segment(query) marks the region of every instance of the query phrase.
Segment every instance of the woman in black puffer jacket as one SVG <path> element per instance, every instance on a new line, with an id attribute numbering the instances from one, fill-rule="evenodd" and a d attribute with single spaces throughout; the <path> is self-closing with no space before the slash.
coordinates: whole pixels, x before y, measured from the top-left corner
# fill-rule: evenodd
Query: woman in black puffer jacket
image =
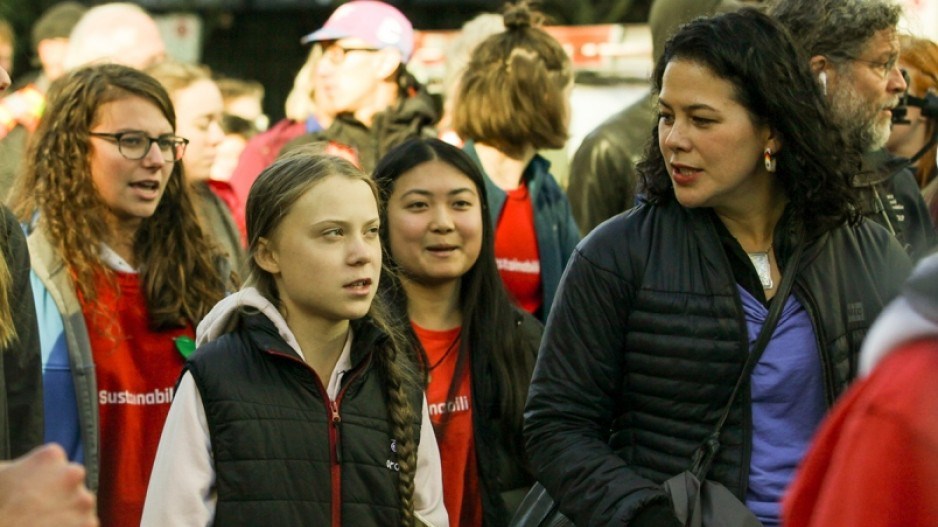
<path id="1" fill-rule="evenodd" d="M 783 276 L 795 272 L 791 296 L 779 298 L 784 307 L 771 339 L 731 409 L 720 438 L 721 446 L 707 477 L 728 487 L 766 526 L 779 524 L 779 501 L 822 416 L 854 376 L 862 337 L 884 304 L 896 294 L 911 265 L 903 251 L 884 228 L 856 219 L 847 174 L 854 161 L 838 131 L 830 129 L 826 105 L 816 82 L 785 31 L 774 21 L 752 9 L 688 23 L 668 43 L 653 73 L 660 117 L 639 170 L 644 180 L 645 203 L 599 226 L 579 245 L 570 262 L 546 328 L 525 411 L 525 435 L 534 473 L 576 525 L 679 526 L 661 482 L 690 467 L 692 455 L 712 430 L 728 400 Z M 804 251 L 798 263 L 789 261 L 798 246 Z"/>

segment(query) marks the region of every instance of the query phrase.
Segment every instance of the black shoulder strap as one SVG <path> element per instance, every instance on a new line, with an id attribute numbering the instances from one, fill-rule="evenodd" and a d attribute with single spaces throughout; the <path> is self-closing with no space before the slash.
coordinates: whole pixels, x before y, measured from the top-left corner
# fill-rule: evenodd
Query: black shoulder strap
<path id="1" fill-rule="evenodd" d="M 744 382 L 748 382 L 752 372 L 763 353 L 776 327 L 781 313 L 794 281 L 804 248 L 804 243 L 803 239 L 798 242 L 790 259 L 778 290 L 770 302 L 769 313 L 751 350 L 724 410 L 713 431 L 695 453 L 691 469 L 701 482 L 703 481 L 716 454 L 720 447 L 719 436 Z"/>

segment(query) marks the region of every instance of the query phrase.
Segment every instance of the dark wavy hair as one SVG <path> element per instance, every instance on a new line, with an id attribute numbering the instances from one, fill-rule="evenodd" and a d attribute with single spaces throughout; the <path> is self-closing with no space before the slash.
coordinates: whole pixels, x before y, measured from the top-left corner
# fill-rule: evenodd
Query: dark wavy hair
<path id="1" fill-rule="evenodd" d="M 773 19 L 753 9 L 744 9 L 737 12 L 699 19 L 682 26 L 666 44 L 663 54 L 656 64 L 652 77 L 653 91 L 660 93 L 664 71 L 669 63 L 679 60 L 692 62 L 704 66 L 717 77 L 729 81 L 734 87 L 733 98 L 747 110 L 755 124 L 768 126 L 778 135 L 782 146 L 777 154 L 777 177 L 795 217 L 803 219 L 807 233 L 814 235 L 856 218 L 855 196 L 849 184 L 849 175 L 859 164 L 858 155 L 849 149 L 841 132 L 832 126 L 827 104 L 808 66 L 808 61 L 794 44 L 785 29 Z M 658 141 L 658 125 L 656 123 L 642 160 L 636 166 L 642 178 L 645 193 L 650 202 L 662 204 L 674 199 L 674 191 Z"/>
<path id="2" fill-rule="evenodd" d="M 481 417 L 494 420 L 505 438 L 517 438 L 517 444 L 508 445 L 519 454 L 524 451 L 520 440 L 524 406 L 533 365 L 526 354 L 520 333 L 516 328 L 518 314 L 504 286 L 496 266 L 494 246 L 494 228 L 488 209 L 483 174 L 477 164 L 460 149 L 434 138 L 415 138 L 404 143 L 389 152 L 379 163 L 373 176 L 386 203 L 394 189 L 395 181 L 413 168 L 431 161 L 440 161 L 453 167 L 471 180 L 480 199 L 482 220 L 482 241 L 480 253 L 476 261 L 460 280 L 459 306 L 463 321 L 455 376 L 448 395 L 454 396 L 470 360 L 492 374 L 473 378 L 473 397 L 481 390 L 486 399 L 499 402 L 492 410 L 499 413 Z M 384 294 L 388 295 L 420 356 L 418 360 L 426 368 L 428 363 L 425 352 L 410 327 L 407 315 L 407 299 L 399 280 L 392 276 L 381 280 Z M 381 234 L 387 265 L 404 277 L 406 272 L 395 265 L 389 242 L 389 225 L 386 205 L 381 210 Z"/>
<path id="3" fill-rule="evenodd" d="M 44 229 L 56 252 L 70 269 L 78 292 L 89 302 L 96 298 L 95 277 L 99 272 L 110 279 L 113 271 L 101 260 L 100 244 L 108 238 L 107 207 L 92 180 L 90 130 L 97 122 L 99 109 L 106 103 L 138 97 L 156 106 L 175 130 L 174 108 L 167 92 L 153 77 L 132 68 L 115 64 L 101 64 L 79 68 L 56 80 L 48 91 L 46 112 L 31 140 L 26 160 L 26 170 L 18 180 L 11 201 L 19 219 L 28 224 L 38 212 L 38 227 Z M 224 295 L 231 277 L 221 277 L 218 265 L 224 257 L 204 235 L 184 181 L 182 163 L 175 163 L 155 213 L 142 221 L 133 241 L 133 251 L 144 291 L 151 326 L 155 329 L 177 327 L 187 322 L 195 325 Z"/>

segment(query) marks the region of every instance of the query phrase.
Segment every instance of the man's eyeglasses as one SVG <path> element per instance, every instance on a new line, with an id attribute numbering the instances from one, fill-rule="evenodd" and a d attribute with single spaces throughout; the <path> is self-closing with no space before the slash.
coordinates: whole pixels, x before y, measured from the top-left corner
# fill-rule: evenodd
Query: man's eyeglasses
<path id="1" fill-rule="evenodd" d="M 881 78 L 885 80 L 896 67 L 898 60 L 898 56 L 894 56 L 885 61 L 873 61 L 847 55 L 840 55 L 842 58 L 867 65 L 875 72 L 881 76 Z"/>
<path id="2" fill-rule="evenodd" d="M 381 50 L 376 48 L 362 47 L 354 47 L 342 46 L 337 43 L 333 43 L 324 47 L 322 53 L 322 58 L 335 65 L 341 64 L 348 53 L 357 51 L 364 52 L 376 52 Z"/>
<path id="3" fill-rule="evenodd" d="M 122 156 L 129 160 L 140 160 L 145 157 L 154 143 L 157 145 L 165 161 L 170 163 L 181 160 L 185 151 L 188 139 L 172 135 L 163 135 L 155 138 L 148 136 L 142 132 L 131 131 L 133 132 L 110 133 L 88 132 L 90 136 L 108 139 L 116 143 Z"/>

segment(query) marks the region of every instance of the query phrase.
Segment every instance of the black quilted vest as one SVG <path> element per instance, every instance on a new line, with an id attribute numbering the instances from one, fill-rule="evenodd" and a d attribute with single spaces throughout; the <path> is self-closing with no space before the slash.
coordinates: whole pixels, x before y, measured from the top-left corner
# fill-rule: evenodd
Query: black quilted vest
<path id="1" fill-rule="evenodd" d="M 260 314 L 245 317 L 238 329 L 198 349 L 187 365 L 200 391 L 209 427 L 216 475 L 217 505 L 214 525 L 326 526 L 330 525 L 391 526 L 400 524 L 396 446 L 391 434 L 383 377 L 372 364 L 371 352 L 383 335 L 367 321 L 353 324 L 352 370 L 345 374 L 337 402 L 338 422 L 333 424 L 334 414 L 323 386 L 313 371 L 282 341 L 270 320 Z M 418 439 L 422 393 L 416 389 L 411 398 L 416 410 L 415 435 Z"/>

